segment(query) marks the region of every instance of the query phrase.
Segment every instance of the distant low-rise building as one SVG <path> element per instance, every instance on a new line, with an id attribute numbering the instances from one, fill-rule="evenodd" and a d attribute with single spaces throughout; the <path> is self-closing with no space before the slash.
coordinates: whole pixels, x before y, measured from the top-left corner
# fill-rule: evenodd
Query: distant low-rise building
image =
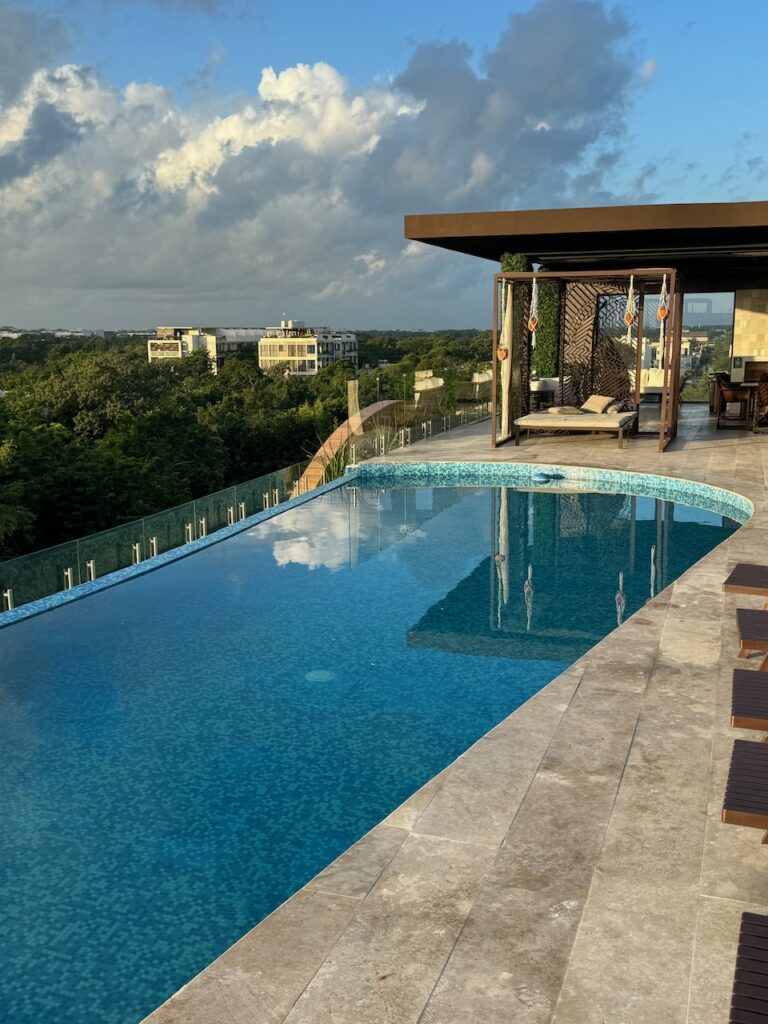
<path id="1" fill-rule="evenodd" d="M 80 329 L 58 329 L 53 332 L 54 338 L 66 338 L 73 337 L 82 338 L 103 337 L 105 332 L 100 331 Z"/>
<path id="2" fill-rule="evenodd" d="M 286 363 L 290 373 L 300 375 L 314 375 L 321 369 L 341 360 L 348 360 L 357 368 L 358 348 L 356 336 L 353 332 L 336 330 L 326 327 L 307 327 L 303 321 L 293 320 L 283 320 L 279 327 L 269 327 L 259 342 L 259 364 L 263 370 Z"/>
<path id="3" fill-rule="evenodd" d="M 149 362 L 183 358 L 197 351 L 206 351 L 214 374 L 218 373 L 227 357 L 246 348 L 253 348 L 266 333 L 266 328 L 250 328 L 216 327 L 197 328 L 186 326 L 162 326 L 157 328 L 155 336 L 148 339 L 147 345 Z"/>

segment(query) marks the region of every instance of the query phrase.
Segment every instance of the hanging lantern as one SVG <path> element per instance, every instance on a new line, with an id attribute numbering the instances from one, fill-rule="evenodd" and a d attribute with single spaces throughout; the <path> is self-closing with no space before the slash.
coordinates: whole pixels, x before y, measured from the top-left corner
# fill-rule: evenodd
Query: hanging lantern
<path id="1" fill-rule="evenodd" d="M 538 286 L 536 278 L 534 276 L 532 284 L 531 300 L 528 324 L 528 328 L 532 335 L 532 347 L 535 347 L 536 342 L 535 333 L 539 323 L 538 314 Z"/>
<path id="2" fill-rule="evenodd" d="M 507 359 L 508 355 L 508 351 L 506 347 L 500 345 L 496 351 L 497 357 L 499 361 L 503 361 Z"/>
<path id="3" fill-rule="evenodd" d="M 666 274 L 664 274 L 657 313 L 657 319 L 660 321 L 664 321 L 667 317 L 669 312 L 668 307 L 667 278 Z"/>
<path id="4" fill-rule="evenodd" d="M 664 273 L 657 312 L 657 318 L 659 322 L 659 349 L 663 363 L 664 359 L 665 343 L 665 321 L 668 315 L 667 277 Z"/>
<path id="5" fill-rule="evenodd" d="M 627 307 L 624 312 L 624 323 L 630 328 L 635 322 L 635 276 L 632 272 L 630 275 L 630 289 L 627 295 Z"/>
<path id="6" fill-rule="evenodd" d="M 634 282 L 633 275 L 630 275 L 630 281 L 626 307 L 624 315 L 624 322 L 627 328 L 626 337 L 627 344 L 631 346 L 632 340 L 632 326 L 634 322 L 636 310 L 635 307 Z"/>

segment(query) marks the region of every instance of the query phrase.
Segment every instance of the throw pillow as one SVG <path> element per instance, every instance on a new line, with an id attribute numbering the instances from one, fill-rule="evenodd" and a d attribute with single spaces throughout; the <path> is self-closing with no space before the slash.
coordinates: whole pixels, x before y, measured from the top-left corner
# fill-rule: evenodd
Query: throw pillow
<path id="1" fill-rule="evenodd" d="M 604 412 L 610 404 L 617 400 L 610 396 L 592 395 L 582 404 L 581 409 L 586 412 L 590 412 L 599 414 Z"/>

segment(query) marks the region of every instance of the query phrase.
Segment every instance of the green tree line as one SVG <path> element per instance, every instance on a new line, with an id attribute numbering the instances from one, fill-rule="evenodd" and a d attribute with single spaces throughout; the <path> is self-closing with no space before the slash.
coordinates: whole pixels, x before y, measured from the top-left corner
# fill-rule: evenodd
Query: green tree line
<path id="1" fill-rule="evenodd" d="M 210 373 L 205 352 L 184 359 L 148 364 L 145 342 L 127 337 L 55 339 L 46 335 L 0 340 L 0 432 L 0 561 L 111 527 L 306 459 L 347 415 L 347 380 L 358 376 L 361 407 L 380 399 L 411 400 L 415 370 L 428 367 L 447 379 L 445 402 L 455 401 L 454 383 L 489 357 L 490 335 L 486 332 L 445 332 L 437 334 L 360 332 L 360 362 L 371 368 L 358 374 L 349 363 L 339 363 L 307 378 L 286 375 L 281 367 L 262 372 L 255 352 L 229 357 L 217 376 Z"/>

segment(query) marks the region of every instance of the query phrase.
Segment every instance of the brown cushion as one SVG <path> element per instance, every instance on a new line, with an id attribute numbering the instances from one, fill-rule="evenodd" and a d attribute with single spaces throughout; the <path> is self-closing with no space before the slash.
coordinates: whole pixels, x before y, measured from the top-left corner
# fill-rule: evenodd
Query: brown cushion
<path id="1" fill-rule="evenodd" d="M 601 413 L 605 412 L 609 405 L 617 400 L 611 396 L 592 395 L 582 404 L 581 408 L 584 412 Z"/>
<path id="2" fill-rule="evenodd" d="M 581 415 L 585 410 L 572 406 L 555 406 L 548 408 L 547 412 L 551 415 Z"/>

